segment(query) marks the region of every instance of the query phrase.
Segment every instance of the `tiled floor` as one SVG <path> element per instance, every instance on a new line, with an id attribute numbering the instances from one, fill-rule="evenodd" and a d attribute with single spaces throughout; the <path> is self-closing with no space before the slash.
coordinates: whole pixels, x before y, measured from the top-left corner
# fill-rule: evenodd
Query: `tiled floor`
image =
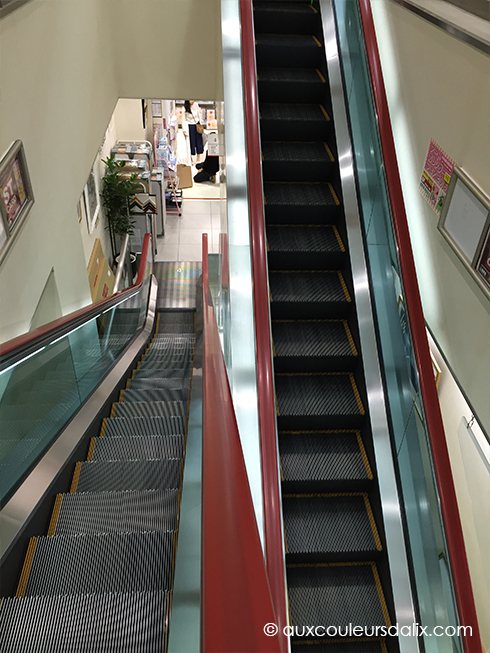
<path id="1" fill-rule="evenodd" d="M 157 241 L 158 253 L 154 260 L 158 261 L 202 261 L 202 233 L 208 233 L 209 253 L 218 253 L 218 245 L 220 226 L 220 203 L 219 198 L 220 188 L 219 183 L 208 183 L 195 184 L 191 189 L 183 190 L 183 199 L 182 214 L 179 218 L 178 213 L 167 213 L 166 228 L 166 235 Z M 196 172 L 193 166 L 192 173 L 193 177 Z"/>

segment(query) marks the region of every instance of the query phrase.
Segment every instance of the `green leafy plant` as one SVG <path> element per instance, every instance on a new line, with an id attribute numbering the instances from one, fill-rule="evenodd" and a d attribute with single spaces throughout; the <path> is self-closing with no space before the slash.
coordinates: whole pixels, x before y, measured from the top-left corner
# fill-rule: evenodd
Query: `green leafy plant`
<path id="1" fill-rule="evenodd" d="M 107 227 L 113 236 L 116 235 L 122 238 L 127 234 L 132 235 L 133 233 L 134 222 L 130 215 L 128 202 L 130 197 L 140 190 L 140 183 L 135 172 L 128 176 L 121 173 L 121 169 L 126 165 L 124 161 L 117 162 L 114 157 L 110 157 L 103 161 L 107 165 L 107 170 L 103 180 L 101 195 L 104 208 L 108 223 Z"/>

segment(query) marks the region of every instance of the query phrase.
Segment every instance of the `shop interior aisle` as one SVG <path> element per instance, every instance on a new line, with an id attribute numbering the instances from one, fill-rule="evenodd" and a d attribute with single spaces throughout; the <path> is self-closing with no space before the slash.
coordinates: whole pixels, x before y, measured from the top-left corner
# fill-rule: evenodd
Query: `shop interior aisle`
<path id="1" fill-rule="evenodd" d="M 209 253 L 218 253 L 218 248 L 220 225 L 220 183 L 205 182 L 205 183 L 194 184 L 192 188 L 183 190 L 182 214 L 180 218 L 176 212 L 167 212 L 165 236 L 158 239 L 158 252 L 155 261 L 202 261 L 201 245 L 202 233 L 209 233 Z M 198 172 L 192 165 L 192 178 Z"/>

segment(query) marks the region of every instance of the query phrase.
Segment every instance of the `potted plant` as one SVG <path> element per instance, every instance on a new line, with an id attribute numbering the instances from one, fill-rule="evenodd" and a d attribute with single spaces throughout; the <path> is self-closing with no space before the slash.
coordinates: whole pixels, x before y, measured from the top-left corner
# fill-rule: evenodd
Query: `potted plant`
<path id="1" fill-rule="evenodd" d="M 103 179 L 101 195 L 106 217 L 108 223 L 106 228 L 110 231 L 112 252 L 115 260 L 117 260 L 117 251 L 116 236 L 122 241 L 126 235 L 133 235 L 134 220 L 131 217 L 129 210 L 129 198 L 140 190 L 140 182 L 137 178 L 136 173 L 127 174 L 123 174 L 121 169 L 125 167 L 125 161 L 117 162 L 114 157 L 108 157 L 104 162 L 107 167 L 106 173 Z M 137 260 L 133 253 L 134 262 Z"/>

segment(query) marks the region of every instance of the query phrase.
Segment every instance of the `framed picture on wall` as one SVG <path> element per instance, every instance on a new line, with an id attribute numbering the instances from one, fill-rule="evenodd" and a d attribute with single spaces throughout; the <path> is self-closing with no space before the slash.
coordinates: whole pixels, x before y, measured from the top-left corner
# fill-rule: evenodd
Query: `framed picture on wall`
<path id="1" fill-rule="evenodd" d="M 99 183 L 98 176 L 95 171 L 95 163 L 91 171 L 84 190 L 85 209 L 86 211 L 88 232 L 91 234 L 95 228 L 100 211 L 100 206 Z"/>
<path id="2" fill-rule="evenodd" d="M 34 202 L 34 198 L 30 180 L 22 141 L 16 140 L 0 162 L 0 219 L 1 223 L 0 232 L 0 260 L 9 248 L 13 237 L 15 236 L 30 210 Z"/>

